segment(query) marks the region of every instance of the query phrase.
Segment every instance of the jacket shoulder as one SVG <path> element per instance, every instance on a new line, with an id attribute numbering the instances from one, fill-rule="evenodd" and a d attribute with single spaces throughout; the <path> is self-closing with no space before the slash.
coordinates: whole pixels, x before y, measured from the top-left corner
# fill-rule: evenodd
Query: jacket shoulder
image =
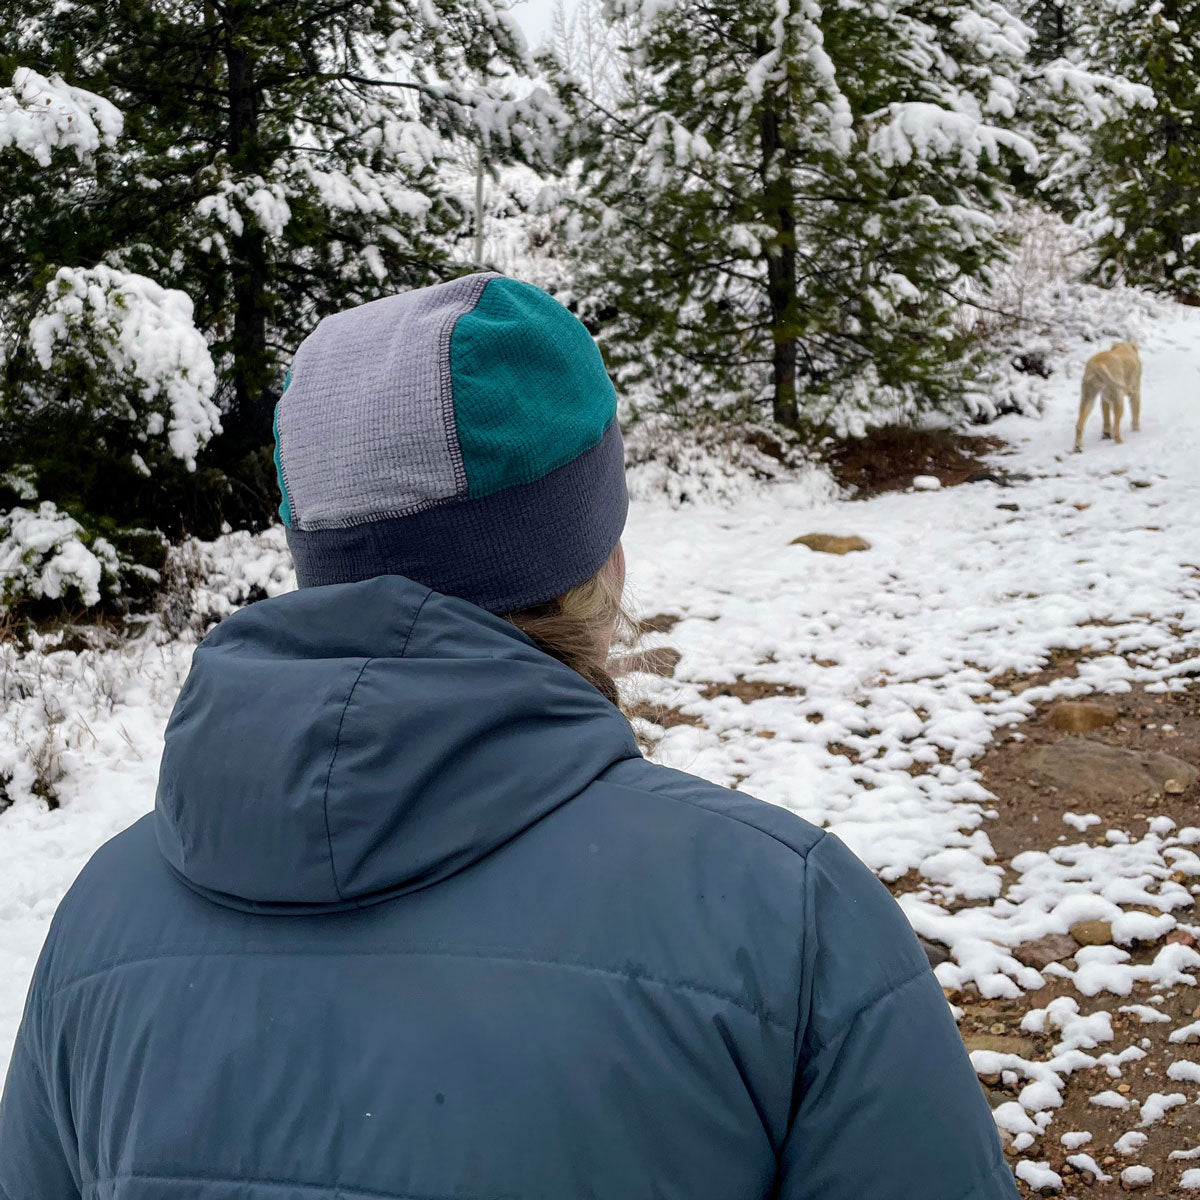
<path id="1" fill-rule="evenodd" d="M 802 861 L 827 836 L 825 831 L 783 808 L 675 769 L 652 763 L 644 759 L 628 759 L 617 764 L 602 776 L 601 781 L 642 792 L 647 798 L 670 804 L 685 806 L 692 811 L 692 817 L 710 818 L 725 822 L 730 836 L 740 836 L 751 842 L 757 839 L 769 839 Z"/>
<path id="2" fill-rule="evenodd" d="M 170 919 L 166 914 L 187 890 L 177 884 L 157 849 L 150 815 L 142 817 L 96 849 L 61 900 L 53 918 L 35 978 L 38 992 L 48 995 L 80 976 L 119 963 L 131 938 Z"/>

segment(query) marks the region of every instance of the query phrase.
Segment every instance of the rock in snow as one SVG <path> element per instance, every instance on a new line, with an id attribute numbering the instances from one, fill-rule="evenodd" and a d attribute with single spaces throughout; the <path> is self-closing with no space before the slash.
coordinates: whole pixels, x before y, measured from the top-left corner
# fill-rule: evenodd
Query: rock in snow
<path id="1" fill-rule="evenodd" d="M 1186 780 L 1189 785 L 1200 772 L 1188 763 L 1162 752 L 1140 752 L 1111 746 L 1085 738 L 1066 738 L 1056 744 L 1040 747 L 1030 755 L 1029 764 L 1040 775 L 1070 794 L 1093 800 L 1121 801 L 1133 796 L 1153 794 L 1161 790 L 1168 779 Z"/>
<path id="2" fill-rule="evenodd" d="M 1052 728 L 1073 733 L 1084 733 L 1114 724 L 1118 716 L 1116 705 L 1098 701 L 1062 701 L 1051 709 L 1048 720 Z"/>
<path id="3" fill-rule="evenodd" d="M 803 545 L 817 552 L 841 555 L 870 549 L 870 543 L 859 536 L 845 536 L 817 533 L 811 533 L 795 538 L 791 545 Z"/>
<path id="4" fill-rule="evenodd" d="M 1113 930 L 1110 922 L 1102 920 L 1088 920 L 1079 922 L 1070 927 L 1070 937 L 1081 946 L 1091 946 L 1110 945 L 1113 940 Z"/>
<path id="5" fill-rule="evenodd" d="M 1079 948 L 1079 943 L 1069 935 L 1055 933 L 1023 944 L 1015 948 L 1014 955 L 1024 965 L 1040 970 L 1050 964 L 1073 956 Z"/>

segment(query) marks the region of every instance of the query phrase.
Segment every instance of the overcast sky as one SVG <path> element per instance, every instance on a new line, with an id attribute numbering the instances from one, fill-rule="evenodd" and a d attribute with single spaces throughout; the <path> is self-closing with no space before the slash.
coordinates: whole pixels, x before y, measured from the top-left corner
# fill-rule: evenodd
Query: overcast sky
<path id="1" fill-rule="evenodd" d="M 512 11 L 522 28 L 532 48 L 536 49 L 542 40 L 550 31 L 554 0 L 518 0 Z M 565 0 L 567 11 L 574 7 L 575 0 Z"/>

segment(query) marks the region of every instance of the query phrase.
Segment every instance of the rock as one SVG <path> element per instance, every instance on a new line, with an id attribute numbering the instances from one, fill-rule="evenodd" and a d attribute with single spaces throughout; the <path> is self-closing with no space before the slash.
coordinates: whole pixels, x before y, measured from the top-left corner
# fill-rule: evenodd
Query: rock
<path id="1" fill-rule="evenodd" d="M 1070 936 L 1082 946 L 1108 945 L 1112 943 L 1112 927 L 1110 922 L 1101 920 L 1089 920 L 1076 923 L 1070 927 Z"/>
<path id="2" fill-rule="evenodd" d="M 1158 793 L 1168 779 L 1183 780 L 1189 787 L 1200 772 L 1189 763 L 1161 752 L 1139 752 L 1111 746 L 1087 738 L 1069 737 L 1050 745 L 1039 747 L 1030 755 L 1029 764 L 1044 780 L 1085 801 L 1120 803 L 1137 796 Z"/>
<path id="3" fill-rule="evenodd" d="M 919 942 L 926 955 L 931 967 L 935 967 L 951 960 L 951 956 L 947 949 L 939 944 L 928 941 L 924 938 L 918 937 Z"/>
<path id="4" fill-rule="evenodd" d="M 1191 947 L 1196 946 L 1196 941 L 1195 937 L 1184 930 L 1180 929 L 1174 929 L 1169 933 L 1165 939 L 1167 943 L 1180 944 Z"/>
<path id="5" fill-rule="evenodd" d="M 1065 934 L 1054 933 L 1016 947 L 1013 952 L 1018 961 L 1027 966 L 1040 970 L 1052 963 L 1072 957 L 1080 947 L 1074 938 Z"/>
<path id="6" fill-rule="evenodd" d="M 1049 715 L 1049 723 L 1052 728 L 1072 733 L 1083 733 L 1105 727 L 1116 722 L 1118 715 L 1116 705 L 1108 703 L 1095 701 L 1062 701 L 1054 706 Z"/>
<path id="7" fill-rule="evenodd" d="M 1020 505 L 1016 503 L 998 503 L 996 506 L 997 509 L 1007 511 L 1016 512 L 1020 511 Z"/>
<path id="8" fill-rule="evenodd" d="M 612 675 L 619 676 L 635 672 L 642 672 L 664 677 L 672 677 L 683 654 L 674 647 L 665 646 L 652 648 L 610 660 L 608 667 Z"/>
<path id="9" fill-rule="evenodd" d="M 983 1050 L 1004 1054 L 1014 1054 L 1024 1058 L 1030 1058 L 1036 1053 L 1036 1045 L 1033 1039 L 1027 1037 L 998 1035 L 989 1033 L 966 1034 L 962 1040 L 968 1052 Z"/>
<path id="10" fill-rule="evenodd" d="M 1175 795 L 1181 794 L 1187 790 L 1187 785 L 1183 780 L 1176 778 L 1169 778 L 1164 782 L 1163 787 L 1164 792 Z"/>
<path id="11" fill-rule="evenodd" d="M 844 536 L 816 533 L 810 533 L 794 539 L 791 545 L 805 545 L 813 551 L 841 555 L 857 551 L 864 551 L 870 549 L 870 543 L 859 536 Z"/>
<path id="12" fill-rule="evenodd" d="M 963 480 L 964 484 L 990 482 L 1003 487 L 1011 486 L 1015 482 L 1027 482 L 1032 479 L 1032 475 L 1021 473 L 1006 474 L 985 470 L 981 470 L 970 473 Z"/>

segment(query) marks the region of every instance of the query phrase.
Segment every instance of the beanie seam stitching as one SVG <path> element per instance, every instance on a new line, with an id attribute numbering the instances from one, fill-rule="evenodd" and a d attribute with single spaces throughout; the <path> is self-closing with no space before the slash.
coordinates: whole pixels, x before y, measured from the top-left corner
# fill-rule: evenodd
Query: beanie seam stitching
<path id="1" fill-rule="evenodd" d="M 445 437 L 454 475 L 457 499 L 468 493 L 468 483 L 454 404 L 452 367 L 450 355 L 453 332 L 459 320 L 477 308 L 487 287 L 499 275 L 490 275 L 476 278 L 468 295 L 470 302 L 462 311 L 452 311 L 446 318 L 439 333 L 437 350 L 440 399 Z"/>

